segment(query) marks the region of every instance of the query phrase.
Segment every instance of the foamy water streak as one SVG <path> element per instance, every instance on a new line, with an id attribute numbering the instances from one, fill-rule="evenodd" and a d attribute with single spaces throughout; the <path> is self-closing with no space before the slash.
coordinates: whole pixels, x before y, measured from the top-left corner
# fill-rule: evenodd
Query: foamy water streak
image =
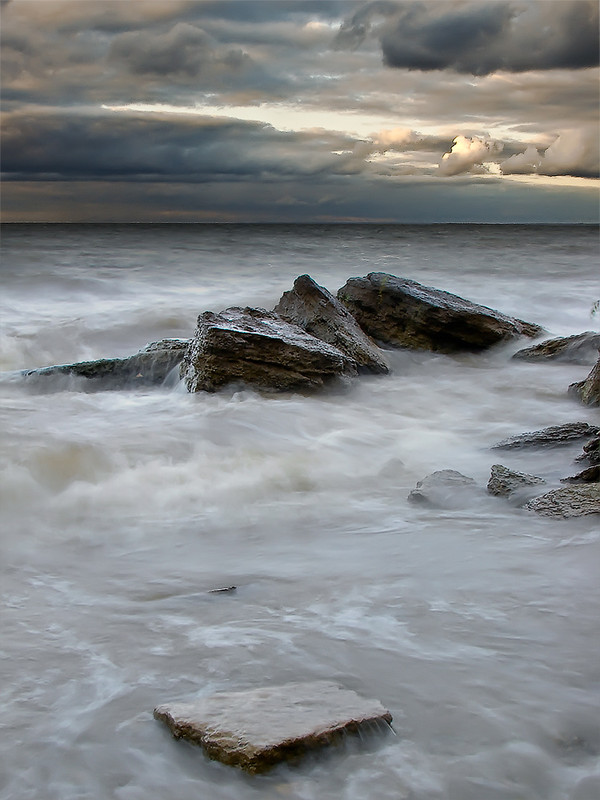
<path id="1" fill-rule="evenodd" d="M 547 452 L 489 452 L 489 445 L 513 433 L 576 420 L 598 422 L 597 412 L 576 405 L 564 389 L 587 372 L 586 367 L 510 362 L 513 344 L 482 355 L 453 356 L 392 352 L 393 375 L 364 378 L 348 390 L 313 396 L 264 397 L 250 391 L 191 396 L 178 387 L 153 391 L 33 393 L 14 381 L 1 382 L 1 459 L 3 636 L 0 692 L 6 736 L 0 763 L 1 798 L 267 798 L 407 798 L 422 800 L 589 800 L 597 796 L 600 746 L 598 719 L 598 520 L 591 517 L 562 522 L 535 517 L 483 491 L 492 462 L 560 478 L 571 473 L 579 445 Z M 191 335 L 197 313 L 235 303 L 271 306 L 303 271 L 334 291 L 350 276 L 381 270 L 420 280 L 544 325 L 553 334 L 577 333 L 597 325 L 588 312 L 598 291 L 597 240 L 592 229 L 456 228 L 125 228 L 11 228 L 4 237 L 2 367 L 9 370 L 133 352 L 154 338 Z M 207 693 L 304 679 L 329 679 L 376 698 L 392 711 L 397 737 L 347 743 L 343 752 L 253 780 L 205 759 L 197 750 L 172 741 L 150 715 L 156 703 Z M 459 469 L 483 487 L 467 507 L 441 511 L 409 504 L 406 498 L 418 479 L 440 468 Z M 210 589 L 233 585 L 235 594 L 209 594 Z"/>

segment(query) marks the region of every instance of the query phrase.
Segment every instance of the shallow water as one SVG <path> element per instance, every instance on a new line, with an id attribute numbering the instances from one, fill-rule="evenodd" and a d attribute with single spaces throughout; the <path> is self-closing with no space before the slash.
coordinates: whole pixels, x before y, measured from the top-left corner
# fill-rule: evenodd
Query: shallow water
<path id="1" fill-rule="evenodd" d="M 351 387 L 314 396 L 262 396 L 250 390 L 191 396 L 179 386 L 125 392 L 33 391 L 11 376 L 13 370 L 135 352 L 150 340 L 192 334 L 197 313 L 236 304 L 272 307 L 298 274 L 307 272 L 334 292 L 349 277 L 382 270 L 443 288 L 566 335 L 598 327 L 589 310 L 600 294 L 597 230 L 589 227 L 463 226 L 406 227 L 168 226 L 6 226 L 3 231 L 1 365 L 1 540 L 3 622 L 0 693 L 5 744 L 0 759 L 1 798 L 232 798 L 471 800 L 593 800 L 600 791 L 599 663 L 598 622 L 600 534 L 597 516 L 559 522 L 534 516 L 484 491 L 493 462 L 544 475 L 552 485 L 575 470 L 581 443 L 548 451 L 489 451 L 489 445 L 511 434 L 576 420 L 598 423 L 598 411 L 580 406 L 565 393 L 568 384 L 585 376 L 589 367 L 510 361 L 515 343 L 479 355 L 443 356 L 390 350 L 391 376 L 363 377 Z M 208 760 L 195 748 L 176 741 L 151 717 L 154 705 L 195 695 L 307 679 L 332 679 L 389 707 L 396 734 L 356 743 L 256 779 Z M 435 510 L 406 501 L 417 480 L 443 467 L 475 478 L 481 490 L 464 506 Z M 237 585 L 233 594 L 209 594 L 209 589 Z"/>

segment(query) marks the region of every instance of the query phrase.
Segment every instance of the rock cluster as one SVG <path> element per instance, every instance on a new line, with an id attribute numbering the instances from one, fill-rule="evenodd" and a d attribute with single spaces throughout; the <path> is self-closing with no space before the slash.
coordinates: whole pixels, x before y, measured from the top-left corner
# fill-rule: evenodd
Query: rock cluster
<path id="1" fill-rule="evenodd" d="M 387 373 L 389 369 L 385 354 L 376 342 L 391 347 L 426 349 L 439 352 L 479 351 L 518 336 L 535 337 L 542 332 L 540 326 L 510 317 L 452 294 L 383 273 L 371 273 L 364 278 L 351 278 L 336 297 L 306 274 L 298 277 L 290 291 L 284 293 L 273 311 L 253 308 L 229 308 L 217 313 L 207 311 L 199 316 L 195 333 L 190 341 L 175 340 L 180 344 L 156 343 L 140 353 L 125 359 L 107 359 L 25 371 L 29 380 L 59 375 L 86 378 L 90 388 L 125 388 L 162 383 L 174 365 L 180 364 L 180 374 L 190 392 L 215 391 L 225 386 L 242 384 L 269 391 L 305 391 L 318 389 L 333 381 L 345 380 L 359 373 Z"/>

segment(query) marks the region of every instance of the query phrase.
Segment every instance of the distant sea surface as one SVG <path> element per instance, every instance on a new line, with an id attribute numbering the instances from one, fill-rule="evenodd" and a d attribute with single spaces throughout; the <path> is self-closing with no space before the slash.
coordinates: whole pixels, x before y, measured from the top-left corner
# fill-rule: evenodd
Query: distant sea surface
<path id="1" fill-rule="evenodd" d="M 494 462 L 556 480 L 576 472 L 581 443 L 545 451 L 490 451 L 490 445 L 507 436 L 575 420 L 600 424 L 598 410 L 582 406 L 566 393 L 569 384 L 586 376 L 589 365 L 511 361 L 511 355 L 529 341 L 508 343 L 476 356 L 387 351 L 392 374 L 362 378 L 345 391 L 267 396 L 248 390 L 189 395 L 177 381 L 156 389 L 92 392 L 77 386 L 46 391 L 23 383 L 18 370 L 128 354 L 164 337 L 192 337 L 198 313 L 234 305 L 270 308 L 303 272 L 335 293 L 349 277 L 380 271 L 417 280 L 544 326 L 550 337 L 599 329 L 592 307 L 600 297 L 598 229 L 592 226 L 435 225 L 431 226 L 316 225 L 3 225 L 0 276 L 0 597 L 2 604 L 0 670 L 3 746 L 0 755 L 1 800 L 145 800 L 170 797 L 180 800 L 588 800 L 600 796 L 599 603 L 600 526 L 597 515 L 571 520 L 542 519 L 484 491 Z M 393 714 L 396 735 L 344 747 L 255 779 L 207 759 L 199 749 L 175 741 L 151 715 L 156 704 L 210 693 L 313 679 L 329 679 L 381 701 Z M 437 469 L 455 469 L 475 479 L 482 491 L 465 507 L 436 509 L 407 502 L 417 481 Z M 210 590 L 234 585 L 236 593 L 211 595 Z"/>

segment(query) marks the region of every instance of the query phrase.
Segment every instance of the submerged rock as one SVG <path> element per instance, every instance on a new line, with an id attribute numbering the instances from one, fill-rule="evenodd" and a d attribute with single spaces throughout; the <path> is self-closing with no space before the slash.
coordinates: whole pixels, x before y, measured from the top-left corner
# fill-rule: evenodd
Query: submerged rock
<path id="1" fill-rule="evenodd" d="M 600 345 L 600 333 L 592 331 L 587 331 L 583 333 L 567 337 L 559 337 L 547 340 L 536 345 L 519 350 L 513 355 L 514 359 L 533 361 L 540 361 L 559 360 L 564 362 L 587 365 L 595 362 Z"/>
<path id="2" fill-rule="evenodd" d="M 182 738 L 202 746 L 210 758 L 252 773 L 264 772 L 280 762 L 295 760 L 311 750 L 341 741 L 345 734 L 357 732 L 370 724 L 389 725 L 392 719 L 390 712 L 377 701 L 363 698 L 354 692 L 326 681 L 317 681 L 219 694 L 200 698 L 194 702 L 160 705 L 154 711 L 155 718 L 165 722 L 176 738 Z"/>
<path id="3" fill-rule="evenodd" d="M 439 508 L 459 508 L 469 504 L 478 490 L 474 479 L 464 475 L 457 471 L 449 469 L 434 472 L 417 482 L 416 487 L 409 493 L 408 498 L 409 502 L 425 504 Z"/>
<path id="4" fill-rule="evenodd" d="M 199 316 L 195 336 L 181 366 L 181 374 L 190 392 L 213 391 L 232 383 L 241 383 L 273 391 L 310 390 L 320 388 L 333 379 L 357 375 L 357 367 L 355 361 L 331 345 L 309 334 L 298 326 L 288 323 L 276 314 L 263 309 L 231 307 L 219 313 L 206 312 Z"/>
<path id="5" fill-rule="evenodd" d="M 576 422 L 555 426 L 551 426 L 537 431 L 525 433 L 505 439 L 493 445 L 491 449 L 513 449 L 527 447 L 551 446 L 569 444 L 576 440 L 593 436 L 600 434 L 600 428 L 584 422 Z"/>
<path id="6" fill-rule="evenodd" d="M 460 351 L 478 351 L 508 339 L 520 336 L 536 337 L 542 332 L 542 327 L 503 314 L 444 291 L 422 285 L 414 281 L 383 273 L 370 273 L 365 277 L 351 278 L 338 292 L 338 297 L 347 307 L 364 330 L 377 341 L 398 347 L 429 350 L 445 353 Z"/>
<path id="7" fill-rule="evenodd" d="M 560 488 L 549 492 L 528 502 L 526 508 L 544 516 L 568 518 L 600 513 L 600 483 L 595 482 L 586 484 Z"/>
<path id="8" fill-rule="evenodd" d="M 524 473 L 512 470 L 503 465 L 496 464 L 491 467 L 491 475 L 487 485 L 487 492 L 496 496 L 503 496 L 507 497 L 514 493 L 525 489 L 528 487 L 544 484 L 545 480 L 539 477 Z"/>
<path id="9" fill-rule="evenodd" d="M 86 378 L 83 388 L 100 390 L 123 389 L 162 384 L 172 370 L 180 364 L 190 344 L 189 340 L 175 339 L 165 339 L 150 344 L 136 354 L 128 357 L 120 358 L 99 359 L 91 361 L 45 367 L 21 372 L 28 382 L 40 386 L 49 385 L 48 378 Z"/>
<path id="10" fill-rule="evenodd" d="M 569 392 L 579 398 L 582 403 L 591 406 L 596 406 L 600 405 L 600 355 L 587 378 L 583 381 L 569 385 Z"/>
<path id="11" fill-rule="evenodd" d="M 360 372 L 387 373 L 389 370 L 381 351 L 360 327 L 344 305 L 326 289 L 320 286 L 308 275 L 301 275 L 296 279 L 292 290 L 284 293 L 274 311 L 288 322 L 298 325 L 312 335 L 336 347 L 356 362 Z"/>

